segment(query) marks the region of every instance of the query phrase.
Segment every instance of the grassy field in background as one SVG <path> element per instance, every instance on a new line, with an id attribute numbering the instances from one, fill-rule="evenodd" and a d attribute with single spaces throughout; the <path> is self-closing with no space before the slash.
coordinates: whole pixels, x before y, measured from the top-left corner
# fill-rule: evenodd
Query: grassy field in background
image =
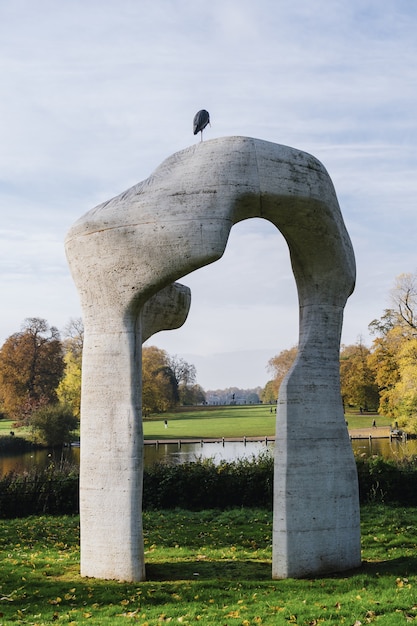
<path id="1" fill-rule="evenodd" d="M 189 438 L 198 439 L 210 438 L 257 437 L 270 437 L 275 435 L 276 422 L 275 406 L 267 405 L 244 405 L 237 406 L 182 407 L 175 411 L 153 416 L 144 420 L 144 435 L 146 439 L 185 439 Z M 360 415 L 359 411 L 351 410 L 344 415 L 350 429 L 357 428 L 370 428 L 374 418 L 379 426 L 386 426 L 391 424 L 390 419 L 372 413 Z M 29 428 L 15 429 L 11 420 L 0 420 L 0 435 L 8 435 L 12 429 L 18 436 L 28 436 Z M 168 420 L 168 429 L 164 424 L 164 420 Z"/>
<path id="2" fill-rule="evenodd" d="M 158 626 L 164 624 L 240 626 L 281 626 L 296 625 L 321 626 L 377 624 L 383 626 L 397 626 L 417 621 L 416 591 L 417 587 L 417 509 L 368 505 L 362 508 L 362 567 L 354 571 L 302 580 L 271 581 L 271 557 L 272 513 L 261 510 L 245 509 L 193 512 L 181 510 L 146 512 L 144 518 L 147 582 L 134 584 L 83 578 L 79 574 L 79 517 L 45 516 L 0 521 L 0 625 L 5 626 L 16 624 L 46 625 L 52 624 L 116 626 L 131 624 L 142 626 Z"/>
<path id="3" fill-rule="evenodd" d="M 247 405 L 243 406 L 205 407 L 194 407 L 186 410 L 182 408 L 175 412 L 158 415 L 144 421 L 144 434 L 146 439 L 171 439 L 233 437 L 256 436 L 263 437 L 275 435 L 276 421 L 275 406 L 272 407 L 272 414 L 270 405 Z M 344 414 L 350 428 L 371 428 L 374 418 L 379 426 L 386 426 L 391 424 L 390 419 L 371 413 L 362 415 L 357 411 L 352 410 Z M 168 429 L 164 425 L 164 420 L 168 420 Z"/>
<path id="4" fill-rule="evenodd" d="M 260 436 L 273 436 L 275 432 L 275 423 L 276 417 L 273 406 L 271 413 L 271 407 L 262 405 L 248 406 L 208 407 L 197 407 L 184 411 L 180 409 L 176 412 L 159 415 L 150 420 L 144 420 L 144 436 L 148 439 L 222 438 Z M 164 420 L 168 421 L 168 429 L 164 425 Z"/>
<path id="5" fill-rule="evenodd" d="M 8 435 L 12 431 L 17 435 L 24 437 L 28 436 L 30 429 L 26 427 L 15 428 L 14 424 L 14 420 L 0 419 L 0 435 Z"/>

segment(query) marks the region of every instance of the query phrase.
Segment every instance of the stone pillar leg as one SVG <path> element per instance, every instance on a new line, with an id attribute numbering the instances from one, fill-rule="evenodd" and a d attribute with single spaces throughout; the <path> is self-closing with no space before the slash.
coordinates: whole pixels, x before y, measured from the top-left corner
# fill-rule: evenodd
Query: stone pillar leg
<path id="1" fill-rule="evenodd" d="M 83 380 L 89 381 L 83 386 L 81 432 L 80 494 L 81 575 L 91 577 L 132 581 L 140 581 L 145 579 L 142 520 L 143 441 L 140 400 L 141 339 L 135 333 L 133 322 L 126 328 L 126 321 L 121 318 L 117 320 L 108 320 L 99 328 L 86 325 L 83 358 Z"/>
<path id="2" fill-rule="evenodd" d="M 278 400 L 275 453 L 273 545 L 273 578 L 299 578 L 346 570 L 359 566 L 361 562 L 359 524 L 359 505 L 356 467 L 344 418 L 339 379 L 339 333 L 342 315 L 340 307 L 327 307 L 312 306 L 303 311 L 299 353 L 295 364 L 281 387 Z"/>

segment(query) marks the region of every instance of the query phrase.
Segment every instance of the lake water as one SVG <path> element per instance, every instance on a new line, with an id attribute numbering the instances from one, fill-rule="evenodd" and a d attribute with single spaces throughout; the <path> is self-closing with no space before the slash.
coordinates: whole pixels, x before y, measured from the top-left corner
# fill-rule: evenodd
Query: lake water
<path id="1" fill-rule="evenodd" d="M 182 443 L 180 447 L 176 444 L 145 445 L 145 465 L 149 466 L 156 462 L 164 462 L 176 464 L 210 458 L 219 464 L 222 460 L 231 461 L 241 458 L 251 458 L 265 452 L 273 452 L 274 442 L 241 442 L 209 443 L 200 444 L 190 443 Z M 79 448 L 73 447 L 58 451 L 52 451 L 40 450 L 18 455 L 8 455 L 0 454 L 0 477 L 12 471 L 22 472 L 27 471 L 35 467 L 44 468 L 52 462 L 58 465 L 66 461 L 79 464 Z M 352 440 L 352 446 L 355 454 L 367 456 L 377 454 L 387 458 L 401 458 L 407 455 L 417 454 L 417 440 L 412 440 L 405 442 L 394 438 L 390 443 L 389 439 L 373 439 L 370 443 L 369 439 Z"/>

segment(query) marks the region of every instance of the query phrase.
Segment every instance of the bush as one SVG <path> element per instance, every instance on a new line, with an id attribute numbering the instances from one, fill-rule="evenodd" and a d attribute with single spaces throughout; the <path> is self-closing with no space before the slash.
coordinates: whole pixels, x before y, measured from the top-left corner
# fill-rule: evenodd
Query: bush
<path id="1" fill-rule="evenodd" d="M 272 508 L 273 476 L 273 460 L 271 456 L 267 455 L 249 460 L 240 460 L 231 463 L 223 462 L 216 466 L 212 460 L 200 460 L 179 465 L 156 464 L 145 470 L 144 479 L 143 509 L 166 509 L 178 507 L 192 510 L 217 509 L 225 509 L 237 506 Z"/>
<path id="2" fill-rule="evenodd" d="M 45 445 L 51 447 L 59 446 L 71 442 L 71 431 L 75 430 L 78 426 L 78 420 L 74 415 L 70 406 L 59 404 L 49 404 L 39 409 L 33 413 L 30 419 L 30 424 L 36 440 L 38 440 Z"/>
<path id="3" fill-rule="evenodd" d="M 35 469 L 23 474 L 12 473 L 0 478 L 0 518 L 10 518 L 41 514 L 77 514 L 79 510 L 79 473 L 77 467 L 67 466 L 57 468 L 53 465 L 44 470 Z"/>
<path id="4" fill-rule="evenodd" d="M 375 456 L 370 458 L 360 458 L 356 460 L 358 474 L 360 498 L 361 502 L 395 503 L 408 506 L 417 504 L 417 492 L 415 488 L 417 477 L 417 457 L 414 456 L 402 459 L 385 459 L 379 456 Z"/>

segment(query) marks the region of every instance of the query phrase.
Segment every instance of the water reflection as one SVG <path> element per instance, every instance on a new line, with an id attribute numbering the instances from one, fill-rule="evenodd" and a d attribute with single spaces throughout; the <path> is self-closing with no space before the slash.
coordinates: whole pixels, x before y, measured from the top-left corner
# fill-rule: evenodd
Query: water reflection
<path id="1" fill-rule="evenodd" d="M 241 458 L 251 458 L 269 450 L 273 450 L 273 442 L 246 442 L 246 446 L 243 442 L 208 443 L 201 444 L 189 443 L 173 444 L 145 445 L 145 466 L 148 467 L 157 462 L 176 464 L 195 461 L 197 459 L 212 459 L 216 463 L 223 461 L 231 461 Z M 0 454 L 0 476 L 13 471 L 20 473 L 37 468 L 42 469 L 53 463 L 58 466 L 67 462 L 79 464 L 80 448 L 72 447 L 57 451 L 37 450 L 22 454 L 14 455 L 8 455 Z"/>
<path id="2" fill-rule="evenodd" d="M 272 452 L 274 444 L 270 441 L 248 442 L 244 442 L 206 443 L 182 443 L 180 447 L 176 444 L 145 445 L 145 466 L 149 466 L 157 462 L 176 464 L 195 461 L 197 459 L 212 459 L 216 463 L 223 461 L 229 462 L 238 459 L 251 458 L 267 451 Z M 37 450 L 23 454 L 13 455 L 0 454 L 0 476 L 13 471 L 20 473 L 36 468 L 44 468 L 53 463 L 58 466 L 67 462 L 79 464 L 79 448 L 73 447 L 57 451 Z M 363 456 L 379 455 L 385 458 L 402 458 L 410 455 L 417 454 L 417 440 L 411 440 L 404 442 L 398 439 L 391 440 L 385 439 L 357 439 L 352 441 L 352 447 L 356 455 Z"/>
<path id="3" fill-rule="evenodd" d="M 13 472 L 22 473 L 32 470 L 36 468 L 43 469 L 47 467 L 52 463 L 56 465 L 60 466 L 67 462 L 75 464 L 79 464 L 79 448 L 65 448 L 61 450 L 36 450 L 24 453 L 10 455 L 4 454 L 0 454 L 0 476 Z"/>
<path id="4" fill-rule="evenodd" d="M 412 439 L 404 442 L 400 439 L 393 439 L 390 442 L 389 438 L 379 439 L 360 439 L 352 440 L 352 447 L 356 455 L 362 455 L 367 456 L 378 455 L 388 459 L 401 458 L 417 454 L 417 439 Z"/>
<path id="5" fill-rule="evenodd" d="M 212 459 L 216 463 L 223 461 L 229 462 L 245 458 L 250 459 L 254 456 L 258 456 L 263 453 L 273 450 L 273 442 L 268 441 L 267 445 L 264 441 L 250 442 L 245 443 L 241 442 L 222 442 L 198 444 L 192 443 L 181 443 L 180 447 L 176 444 L 159 444 L 158 447 L 151 445 L 145 445 L 145 465 L 148 466 L 156 462 L 164 462 L 172 464 L 178 464 L 195 461 L 197 459 Z"/>

